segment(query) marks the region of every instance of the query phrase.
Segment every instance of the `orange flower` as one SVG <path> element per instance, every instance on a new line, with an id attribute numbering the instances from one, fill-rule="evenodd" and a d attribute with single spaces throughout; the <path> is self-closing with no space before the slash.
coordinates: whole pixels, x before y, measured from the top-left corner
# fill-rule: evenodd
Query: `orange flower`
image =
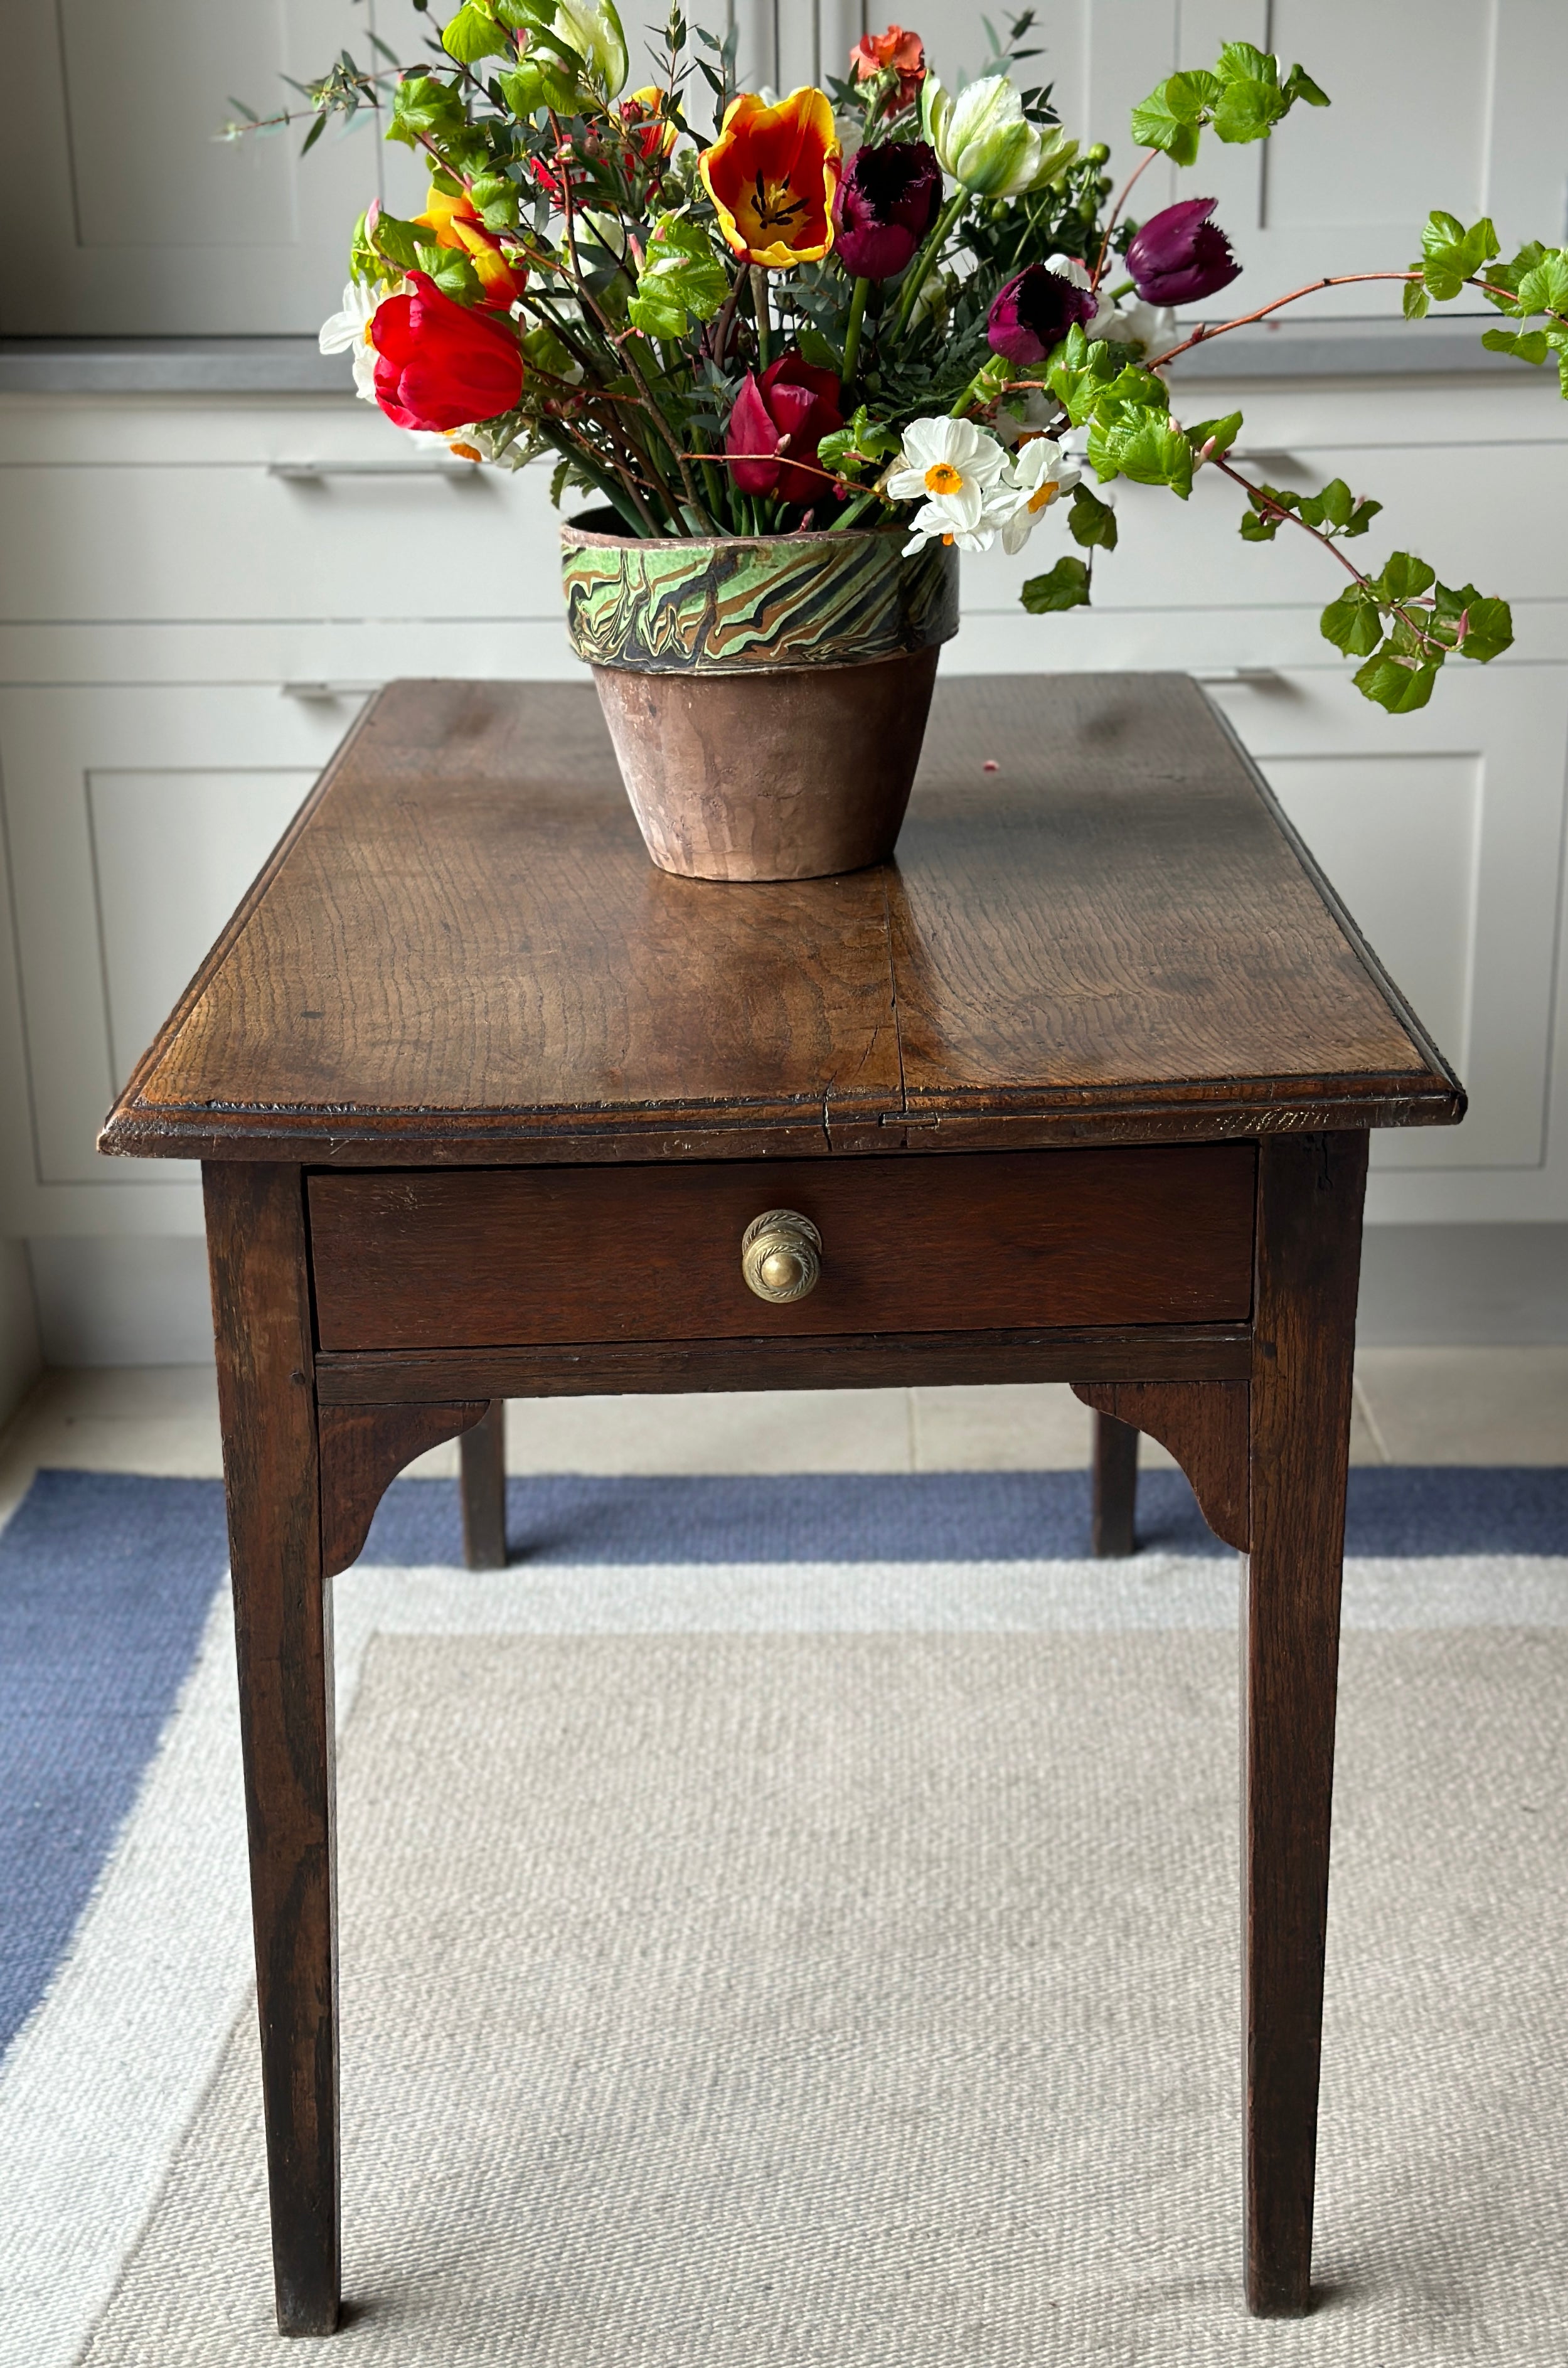
<path id="1" fill-rule="evenodd" d="M 463 192 L 452 196 L 433 187 L 429 189 L 426 213 L 415 219 L 420 226 L 433 230 L 437 246 L 466 251 L 481 281 L 485 305 L 508 310 L 526 286 L 526 271 L 505 257 L 498 237 L 483 225 L 470 199 Z"/>
<path id="2" fill-rule="evenodd" d="M 676 125 L 661 118 L 661 105 L 666 94 L 657 85 L 648 85 L 630 94 L 619 104 L 618 111 L 644 162 L 651 164 L 657 158 L 669 155 L 678 137 Z"/>
<path id="3" fill-rule="evenodd" d="M 867 81 L 889 67 L 897 73 L 899 79 L 896 97 L 888 111 L 896 115 L 915 101 L 926 72 L 922 37 L 893 23 L 881 35 L 865 34 L 851 52 L 849 62 L 858 81 Z"/>
<path id="4" fill-rule="evenodd" d="M 718 140 L 700 156 L 700 175 L 717 210 L 723 235 L 735 255 L 752 263 L 780 270 L 824 256 L 833 245 L 832 205 L 837 183 L 840 154 L 830 100 L 823 91 L 807 86 L 771 107 L 753 94 L 741 94 L 729 105 Z"/>

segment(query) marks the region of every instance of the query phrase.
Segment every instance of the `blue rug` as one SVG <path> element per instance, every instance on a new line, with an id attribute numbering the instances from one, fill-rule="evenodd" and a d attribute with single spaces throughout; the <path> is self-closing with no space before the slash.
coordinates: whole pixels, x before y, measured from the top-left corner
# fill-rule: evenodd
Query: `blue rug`
<path id="1" fill-rule="evenodd" d="M 63 1471 L 40 1473 L 0 1540 L 0 2055 L 37 2003 L 86 1902 L 189 1668 L 228 1554 L 219 1483 Z M 676 1478 L 535 1477 L 508 1483 L 507 1531 L 513 1561 L 551 1566 L 1064 1562 L 1085 1554 L 1091 1507 L 1085 1473 Z M 1346 1554 L 1349 1557 L 1568 1554 L 1568 1471 L 1554 1468 L 1359 1467 L 1350 1474 Z M 397 1481 L 386 1494 L 361 1559 L 392 1567 L 461 1564 L 458 1493 L 449 1482 Z M 1138 1525 L 1142 1549 L 1182 1556 L 1224 1556 L 1179 1473 L 1141 1474 Z"/>
<path id="2" fill-rule="evenodd" d="M 216 1483 L 55 1471 L 40 1474 L 0 1539 L 0 2192 L 11 2185 L 14 2209 L 0 2215 L 0 2360 L 28 2368 L 71 2368 L 120 2274 L 244 2000 L 248 1943 L 222 1494 Z M 514 1480 L 508 1487 L 509 1570 L 463 1573 L 456 1488 L 449 1481 L 394 1483 L 337 1600 L 340 1713 L 347 1714 L 369 1648 L 380 1638 L 930 1632 L 1074 1634 L 1221 1630 L 1236 1617 L 1235 1557 L 1210 1535 L 1179 1474 L 1141 1475 L 1138 1555 L 1121 1564 L 1089 1561 L 1086 1474 Z M 1568 1470 L 1364 1467 L 1351 1474 L 1346 1543 L 1346 1630 L 1568 1630 Z"/>

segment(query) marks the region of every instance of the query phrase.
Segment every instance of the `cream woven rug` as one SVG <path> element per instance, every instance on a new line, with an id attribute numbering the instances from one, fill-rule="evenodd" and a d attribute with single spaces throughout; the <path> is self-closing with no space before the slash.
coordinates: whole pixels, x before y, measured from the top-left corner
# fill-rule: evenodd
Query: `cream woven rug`
<path id="1" fill-rule="evenodd" d="M 1345 1657 L 1318 2210 L 1319 2310 L 1306 2322 L 1255 2326 L 1239 2301 L 1234 1567 L 1146 1558 L 1114 1574 L 1083 1565 L 508 1575 L 355 1572 L 341 1591 L 352 1702 L 340 1758 L 346 2327 L 325 2357 L 374 2368 L 520 2362 L 541 2368 L 1207 2368 L 1231 2362 L 1560 2365 L 1568 2356 L 1568 1566 L 1463 1560 L 1353 1570 Z M 174 2139 L 151 2183 L 80 2351 L 94 2368 L 221 2368 L 275 2361 L 253 2015 L 233 1960 L 243 1896 L 223 1875 L 223 1976 L 186 1969 L 172 1930 L 121 2008 L 186 2063 L 179 1998 L 199 1976 L 237 2017 L 203 2095 L 165 2105 Z M 210 1806 L 168 1879 L 210 1896 L 235 1842 L 219 1623 L 181 1717 L 209 1721 L 187 1787 Z"/>

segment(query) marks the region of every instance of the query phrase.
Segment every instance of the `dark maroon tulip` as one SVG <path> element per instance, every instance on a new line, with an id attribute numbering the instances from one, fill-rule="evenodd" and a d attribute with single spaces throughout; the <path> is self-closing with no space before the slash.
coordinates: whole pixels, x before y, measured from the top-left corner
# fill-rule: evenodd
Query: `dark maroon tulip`
<path id="1" fill-rule="evenodd" d="M 837 256 L 850 276 L 881 281 L 905 269 L 932 224 L 941 198 L 942 176 L 937 157 L 926 142 L 915 141 L 859 149 L 839 181 L 833 210 Z"/>
<path id="2" fill-rule="evenodd" d="M 1017 364 L 1033 365 L 1053 350 L 1074 324 L 1087 325 L 1097 309 L 1095 294 L 1038 264 L 1029 266 L 1003 287 L 991 306 L 987 325 L 988 341 L 994 351 Z"/>
<path id="3" fill-rule="evenodd" d="M 1170 206 L 1144 223 L 1127 249 L 1126 264 L 1140 299 L 1157 306 L 1173 306 L 1204 300 L 1230 285 L 1242 271 L 1224 232 L 1209 220 L 1217 200 L 1199 197 Z"/>
<path id="4" fill-rule="evenodd" d="M 821 437 L 842 427 L 840 382 L 834 373 L 807 364 L 792 347 L 758 378 L 748 373 L 733 407 L 725 432 L 725 449 L 734 484 L 741 492 L 776 495 L 784 503 L 809 506 L 832 489 L 824 472 L 813 467 Z"/>

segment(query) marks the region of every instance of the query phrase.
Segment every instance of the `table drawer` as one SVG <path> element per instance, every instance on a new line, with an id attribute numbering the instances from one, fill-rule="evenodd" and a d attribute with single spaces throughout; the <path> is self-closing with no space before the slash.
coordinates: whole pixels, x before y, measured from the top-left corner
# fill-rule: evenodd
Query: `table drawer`
<path id="1" fill-rule="evenodd" d="M 1250 1144 L 1192 1146 L 679 1166 L 312 1175 L 308 1187 L 319 1343 L 328 1351 L 1245 1320 L 1251 1306 L 1255 1153 Z M 806 1215 L 823 1236 L 821 1279 L 806 1298 L 775 1304 L 754 1295 L 742 1276 L 742 1235 L 754 1217 L 778 1207 Z"/>

